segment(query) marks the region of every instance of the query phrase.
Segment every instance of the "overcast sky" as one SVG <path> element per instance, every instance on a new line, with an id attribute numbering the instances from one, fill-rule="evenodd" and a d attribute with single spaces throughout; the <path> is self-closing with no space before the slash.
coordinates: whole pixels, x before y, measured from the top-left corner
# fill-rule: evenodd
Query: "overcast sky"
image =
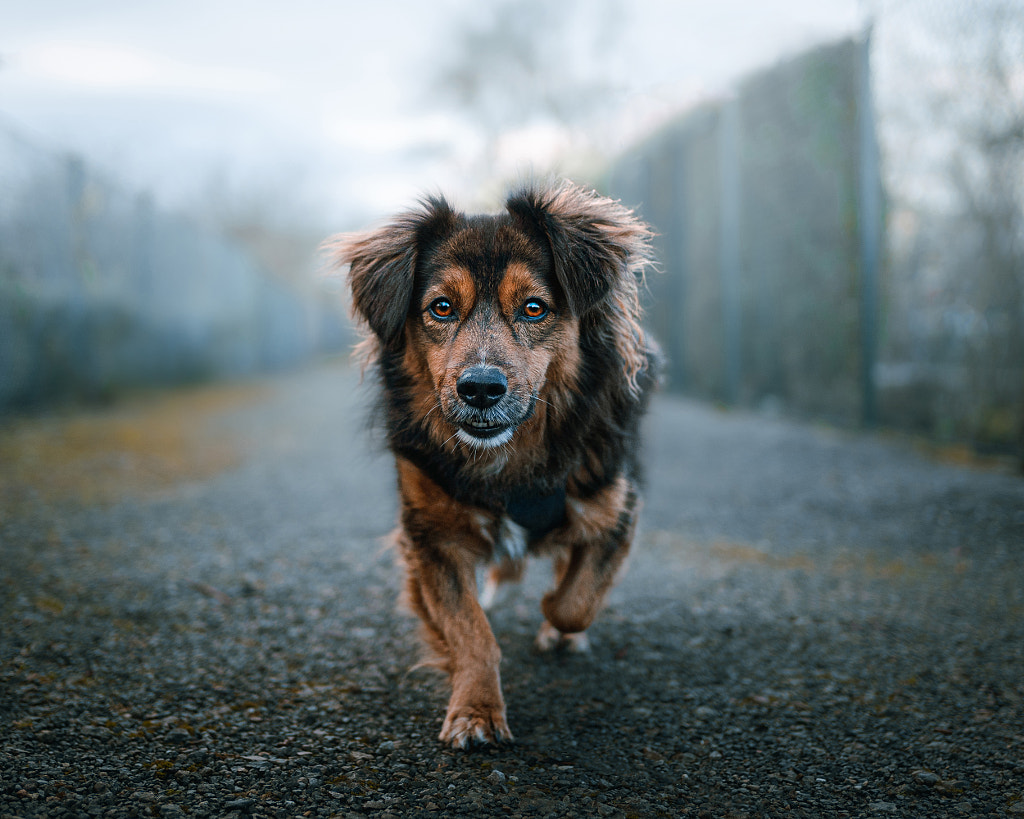
<path id="1" fill-rule="evenodd" d="M 458 47 L 456 33 L 468 15 L 484 15 L 487 4 L 470 0 L 382 0 L 354 2 L 199 0 L 142 3 L 135 0 L 0 0 L 0 126 L 10 126 L 51 149 L 77 151 L 131 188 L 151 191 L 168 207 L 189 207 L 216 185 L 313 209 L 328 222 L 370 217 L 404 204 L 423 190 L 456 185 L 459 164 L 479 155 L 479 135 L 433 101 L 427 84 L 438 58 Z M 607 67 L 614 74 L 615 100 L 622 115 L 609 120 L 603 145 L 615 147 L 658 119 L 701 98 L 723 93 L 738 76 L 787 54 L 859 29 L 865 4 L 856 0 L 621 0 Z M 506 145 L 510 160 L 524 167 L 545 165 L 552 150 L 565 150 L 564 136 L 535 129 L 518 134 Z"/>

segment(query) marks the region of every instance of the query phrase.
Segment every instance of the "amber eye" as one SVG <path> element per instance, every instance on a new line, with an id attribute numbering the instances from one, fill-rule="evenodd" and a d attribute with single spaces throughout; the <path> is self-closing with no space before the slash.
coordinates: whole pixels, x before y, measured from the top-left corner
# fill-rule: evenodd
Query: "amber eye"
<path id="1" fill-rule="evenodd" d="M 433 317 L 439 320 L 448 320 L 455 317 L 455 312 L 452 303 L 447 299 L 442 297 L 434 300 L 429 306 L 429 311 Z"/>
<path id="2" fill-rule="evenodd" d="M 533 299 L 528 301 L 523 305 L 522 314 L 526 319 L 533 321 L 539 320 L 547 314 L 548 310 L 547 306 L 541 301 Z"/>

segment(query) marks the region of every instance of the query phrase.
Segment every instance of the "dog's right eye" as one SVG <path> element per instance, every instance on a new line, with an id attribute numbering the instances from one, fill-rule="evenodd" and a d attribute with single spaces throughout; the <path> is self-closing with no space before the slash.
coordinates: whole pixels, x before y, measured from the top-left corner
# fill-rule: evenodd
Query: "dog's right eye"
<path id="1" fill-rule="evenodd" d="M 447 298 L 436 298 L 429 306 L 429 311 L 434 318 L 442 321 L 449 320 L 455 317 L 455 312 L 452 304 Z"/>

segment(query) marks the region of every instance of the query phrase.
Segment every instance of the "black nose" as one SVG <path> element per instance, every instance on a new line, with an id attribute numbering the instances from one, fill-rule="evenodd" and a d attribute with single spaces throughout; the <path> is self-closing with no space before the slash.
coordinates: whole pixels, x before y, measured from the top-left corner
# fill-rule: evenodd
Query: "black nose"
<path id="1" fill-rule="evenodd" d="M 505 376 L 497 367 L 483 366 L 476 366 L 467 369 L 459 377 L 456 386 L 459 395 L 465 403 L 477 409 L 484 409 L 497 404 L 507 392 L 508 384 Z"/>

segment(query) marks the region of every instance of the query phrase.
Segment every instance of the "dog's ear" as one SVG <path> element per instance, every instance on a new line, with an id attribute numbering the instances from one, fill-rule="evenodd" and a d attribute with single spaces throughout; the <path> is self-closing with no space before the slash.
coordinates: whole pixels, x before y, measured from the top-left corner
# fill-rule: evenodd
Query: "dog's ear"
<path id="1" fill-rule="evenodd" d="M 530 186 L 510 195 L 506 204 L 508 212 L 540 231 L 549 243 L 556 277 L 565 293 L 572 313 L 580 317 L 605 299 L 623 277 L 632 277 L 648 263 L 650 231 L 632 212 L 617 202 L 567 182 L 551 189 L 540 189 Z"/>
<path id="2" fill-rule="evenodd" d="M 352 296 L 354 313 L 363 319 L 385 347 L 392 347 L 401 341 L 403 328 L 408 314 L 413 293 L 417 263 L 424 249 L 454 228 L 458 216 L 443 198 L 431 197 L 424 200 L 420 209 L 402 214 L 383 227 L 365 233 L 345 234 L 328 241 L 327 247 L 337 265 L 349 265 L 348 281 Z"/>

